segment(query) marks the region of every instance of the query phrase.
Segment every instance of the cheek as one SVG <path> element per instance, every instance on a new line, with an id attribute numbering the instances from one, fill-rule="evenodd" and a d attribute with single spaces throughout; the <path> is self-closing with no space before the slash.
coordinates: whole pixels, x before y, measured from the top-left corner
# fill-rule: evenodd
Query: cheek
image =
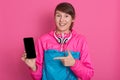
<path id="1" fill-rule="evenodd" d="M 70 17 L 65 20 L 68 22 L 72 22 L 72 18 Z"/>
<path id="2" fill-rule="evenodd" d="M 59 18 L 55 18 L 55 21 L 58 22 L 59 22 Z"/>
<path id="3" fill-rule="evenodd" d="M 68 19 L 65 20 L 70 24 L 72 23 L 72 18 L 68 18 Z"/>
<path id="4" fill-rule="evenodd" d="M 59 24 L 59 20 L 57 19 L 55 19 L 55 23 L 58 27 Z"/>
<path id="5" fill-rule="evenodd" d="M 67 20 L 69 26 L 72 22 L 72 20 Z"/>

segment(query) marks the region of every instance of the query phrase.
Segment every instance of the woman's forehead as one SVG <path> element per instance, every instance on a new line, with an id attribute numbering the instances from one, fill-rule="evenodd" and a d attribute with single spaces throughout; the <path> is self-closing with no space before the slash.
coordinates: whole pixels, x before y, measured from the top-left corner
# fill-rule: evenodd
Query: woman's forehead
<path id="1" fill-rule="evenodd" d="M 69 14 L 62 11 L 57 10 L 56 13 L 57 14 L 68 14 L 69 16 Z"/>

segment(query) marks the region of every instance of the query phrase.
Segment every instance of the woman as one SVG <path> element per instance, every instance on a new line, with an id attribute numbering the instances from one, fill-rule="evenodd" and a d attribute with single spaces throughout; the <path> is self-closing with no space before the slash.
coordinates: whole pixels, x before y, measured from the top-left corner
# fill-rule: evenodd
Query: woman
<path id="1" fill-rule="evenodd" d="M 26 59 L 26 58 L 25 54 L 22 58 L 22 59 L 27 65 L 30 68 L 32 76 L 34 80 L 90 80 L 94 73 L 93 68 L 90 61 L 90 56 L 89 58 L 87 43 L 84 37 L 81 35 L 77 33 L 72 29 L 74 20 L 75 18 L 75 11 L 72 5 L 69 3 L 64 2 L 57 5 L 56 9 L 54 14 L 56 26 L 56 30 L 49 32 L 51 33 L 46 34 L 39 38 L 37 43 L 36 46 L 37 58 L 35 59 Z"/>

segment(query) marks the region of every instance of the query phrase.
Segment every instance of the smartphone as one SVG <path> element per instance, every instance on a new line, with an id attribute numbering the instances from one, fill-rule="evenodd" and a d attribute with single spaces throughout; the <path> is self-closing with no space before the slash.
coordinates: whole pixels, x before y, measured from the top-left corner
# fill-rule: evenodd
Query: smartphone
<path id="1" fill-rule="evenodd" d="M 34 41 L 32 37 L 27 37 L 23 39 L 24 43 L 24 46 L 27 56 L 28 59 L 36 58 L 36 51 L 35 50 Z"/>

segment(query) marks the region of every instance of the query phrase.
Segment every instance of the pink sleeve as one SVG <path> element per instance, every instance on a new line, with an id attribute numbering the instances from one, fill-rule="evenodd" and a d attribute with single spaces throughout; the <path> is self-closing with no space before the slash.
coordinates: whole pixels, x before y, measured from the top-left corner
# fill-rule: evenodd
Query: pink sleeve
<path id="1" fill-rule="evenodd" d="M 30 70 L 31 72 L 31 73 L 33 80 L 41 80 L 42 76 L 42 72 L 43 60 L 43 49 L 42 44 L 40 40 L 39 39 L 35 47 L 36 49 L 36 54 L 37 58 L 36 56 L 36 62 L 37 70 L 35 71 Z"/>
<path id="2" fill-rule="evenodd" d="M 94 73 L 94 71 L 91 63 L 89 54 L 88 53 L 88 48 L 87 43 L 84 39 L 82 42 L 84 42 L 82 44 L 82 48 L 80 54 L 80 60 L 75 60 L 75 64 L 74 65 L 70 67 L 74 74 L 79 78 L 83 80 L 90 80 Z"/>

